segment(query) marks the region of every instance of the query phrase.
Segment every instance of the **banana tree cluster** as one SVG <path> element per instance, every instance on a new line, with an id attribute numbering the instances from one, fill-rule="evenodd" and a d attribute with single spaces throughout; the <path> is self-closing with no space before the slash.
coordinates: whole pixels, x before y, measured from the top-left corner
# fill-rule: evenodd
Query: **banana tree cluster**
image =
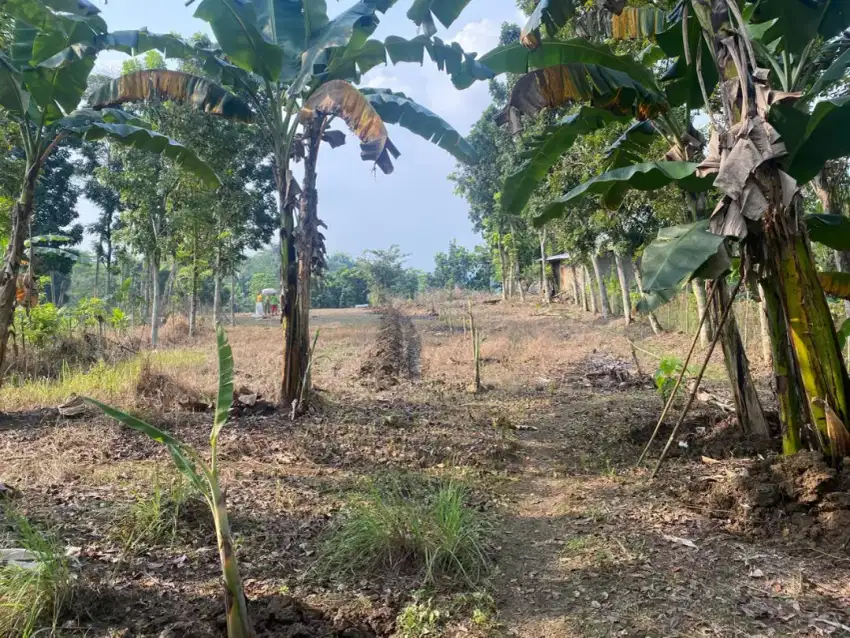
<path id="1" fill-rule="evenodd" d="M 81 104 L 98 52 L 108 48 L 124 48 L 129 35 L 109 33 L 97 7 L 87 0 L 1 0 L 0 5 L 0 20 L 8 32 L 0 52 L 0 110 L 2 117 L 16 124 L 25 160 L 20 180 L 20 194 L 11 211 L 11 227 L 0 274 L 0 380 L 4 369 L 4 359 L 16 298 L 20 269 L 34 207 L 36 186 L 44 162 L 61 142 L 70 136 L 92 141 L 109 138 L 119 143 L 161 155 L 199 176 L 213 189 L 220 183 L 215 172 L 189 149 L 151 129 L 147 123 L 119 109 L 112 108 L 95 111 Z"/>
<path id="2" fill-rule="evenodd" d="M 310 281 L 313 273 L 324 265 L 323 222 L 318 218 L 317 166 L 323 141 L 333 147 L 345 142 L 344 132 L 329 128 L 339 118 L 360 140 L 362 158 L 388 174 L 400 153 L 387 134 L 386 124 L 397 124 L 438 145 L 464 163 L 476 160 L 472 148 L 446 121 L 401 93 L 385 89 L 359 89 L 355 86 L 363 74 L 381 63 L 423 62 L 426 53 L 460 88 L 493 76 L 490 71 L 458 46 L 434 37 L 434 17 L 446 24 L 468 3 L 454 0 L 416 0 L 409 14 L 426 32 L 410 40 L 390 35 L 384 42 L 372 38 L 381 17 L 397 0 L 360 0 L 331 20 L 323 0 L 200 0 L 194 15 L 209 23 L 217 41 L 217 49 L 195 48 L 172 36 L 145 34 L 142 43 L 153 42 L 166 56 L 196 59 L 204 77 L 170 71 L 138 72 L 103 85 L 91 98 L 94 108 L 107 109 L 132 101 L 154 99 L 179 101 L 215 115 L 253 123 L 274 164 L 280 214 L 282 313 L 284 336 L 284 353 L 281 402 L 290 409 L 308 380 Z M 292 163 L 304 161 L 304 177 L 300 185 L 292 176 Z"/>
<path id="3" fill-rule="evenodd" d="M 707 196 L 717 203 L 714 209 L 683 226 L 663 230 L 644 258 L 645 310 L 663 303 L 695 279 L 715 279 L 716 309 L 723 303 L 722 285 L 735 263 L 748 284 L 762 287 L 772 329 L 773 357 L 786 453 L 796 452 L 804 444 L 831 452 L 828 412 L 848 424 L 848 377 L 824 291 L 841 292 L 839 273 L 816 273 L 808 240 L 830 235 L 833 246 L 841 244 L 839 230 L 846 227 L 839 216 L 802 217 L 801 188 L 818 176 L 827 162 L 850 154 L 847 120 L 850 98 L 835 88 L 850 64 L 845 30 L 850 26 L 850 6 L 826 0 L 681 0 L 670 13 L 653 7 L 607 6 L 586 10 L 570 0 L 540 0 L 523 32 L 522 45 L 504 46 L 483 56 L 480 62 L 495 73 L 520 73 L 502 120 L 519 124 L 522 115 L 574 103 L 586 104 L 577 113 L 553 125 L 528 152 L 522 167 L 506 181 L 502 201 L 519 210 L 576 138 L 614 121 L 637 120 L 618 146 L 610 150 L 611 169 L 551 201 L 537 220 L 541 224 L 569 213 L 571 203 L 595 195 L 605 207 L 616 209 L 627 189 L 654 190 L 672 184 L 692 193 L 697 213 Z M 544 29 L 552 35 L 572 19 L 576 33 L 651 40 L 640 60 L 613 54 L 610 49 L 583 38 L 563 41 L 541 37 Z M 652 131 L 671 142 L 664 160 L 645 161 L 639 137 Z M 710 135 L 707 147 L 690 122 L 695 109 L 708 116 Z M 742 423 L 749 418 L 737 404 Z M 604 15 L 611 8 L 617 16 Z"/>

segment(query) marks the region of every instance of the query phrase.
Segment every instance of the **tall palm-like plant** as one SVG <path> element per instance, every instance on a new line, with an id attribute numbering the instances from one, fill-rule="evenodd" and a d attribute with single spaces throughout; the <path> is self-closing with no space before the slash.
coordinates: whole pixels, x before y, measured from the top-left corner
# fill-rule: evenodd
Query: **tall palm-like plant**
<path id="1" fill-rule="evenodd" d="M 354 85 L 367 70 L 385 62 L 422 62 L 425 52 L 462 87 L 491 76 L 488 71 L 458 47 L 424 35 L 408 40 L 392 36 L 383 42 L 371 38 L 381 15 L 394 5 L 396 0 L 361 0 L 330 20 L 323 0 L 201 0 L 194 15 L 210 24 L 221 50 L 191 49 L 175 39 L 157 36 L 166 55 L 199 58 L 206 79 L 167 70 L 132 74 L 105 85 L 91 98 L 99 108 L 149 98 L 179 100 L 218 115 L 255 122 L 273 160 L 281 218 L 282 282 L 282 310 L 284 330 L 284 353 L 281 400 L 287 408 L 297 401 L 308 365 L 310 288 L 311 273 L 324 262 L 324 248 L 318 215 L 317 164 L 321 143 L 341 144 L 345 135 L 327 128 L 334 118 L 341 118 L 361 140 L 361 157 L 389 174 L 398 151 L 388 137 L 385 122 L 398 124 L 438 145 L 462 161 L 475 161 L 471 147 L 448 123 L 404 95 L 387 90 L 358 90 Z M 304 181 L 300 186 L 293 180 L 290 164 L 293 159 L 305 161 Z M 233 91 L 225 93 L 219 84 Z"/>
<path id="2" fill-rule="evenodd" d="M 79 107 L 98 51 L 116 40 L 98 14 L 100 10 L 87 0 L 3 0 L 0 4 L 0 23 L 10 25 L 10 34 L 0 52 L 0 107 L 4 118 L 16 123 L 25 157 L 19 197 L 11 211 L 11 231 L 0 274 L 0 380 L 2 376 L 6 348 L 16 297 L 18 277 L 26 237 L 34 206 L 35 190 L 42 166 L 53 150 L 67 137 L 74 136 L 91 141 L 107 138 L 144 150 L 160 154 L 198 174 L 213 188 L 220 183 L 214 171 L 184 146 L 150 129 L 148 124 L 118 109 L 106 109 L 98 112 Z"/>
<path id="3" fill-rule="evenodd" d="M 563 214 L 570 203 L 591 193 L 608 197 L 629 188 L 652 190 L 670 184 L 701 191 L 713 184 L 721 198 L 709 221 L 663 231 L 654 247 L 656 257 L 650 292 L 664 298 L 701 273 L 724 276 L 730 266 L 729 251 L 741 255 L 746 277 L 762 284 L 770 311 L 775 369 L 784 429 L 784 449 L 791 454 L 801 448 L 804 422 L 815 425 L 810 443 L 830 452 L 830 435 L 825 413 L 831 408 L 845 424 L 850 416 L 850 385 L 823 287 L 839 293 L 836 276 L 820 276 L 815 270 L 805 228 L 811 228 L 811 236 L 838 245 L 848 237 L 841 231 L 848 225 L 829 217 L 802 218 L 800 189 L 823 169 L 826 162 L 850 154 L 847 120 L 850 115 L 850 95 L 823 94 L 850 66 L 843 30 L 850 27 L 850 8 L 844 3 L 825 0 L 773 0 L 769 3 L 744 0 L 684 0 L 659 23 L 667 29 L 646 30 L 656 39 L 661 55 L 672 62 L 663 86 L 671 103 L 705 107 L 712 131 L 706 159 L 698 164 L 687 156 L 677 156 L 663 162 L 631 163 L 604 173 L 550 203 L 540 222 Z M 586 61 L 562 52 L 571 45 L 530 36 L 531 53 L 500 49 L 484 56 L 481 61 L 495 71 L 521 71 L 522 62 L 545 77 L 556 74 L 560 65 Z M 647 64 L 641 71 L 623 67 L 622 87 L 638 95 L 654 87 L 646 81 Z M 537 13 L 571 4 L 568 0 L 540 0 Z M 710 97 L 716 92 L 723 108 L 715 115 Z"/>

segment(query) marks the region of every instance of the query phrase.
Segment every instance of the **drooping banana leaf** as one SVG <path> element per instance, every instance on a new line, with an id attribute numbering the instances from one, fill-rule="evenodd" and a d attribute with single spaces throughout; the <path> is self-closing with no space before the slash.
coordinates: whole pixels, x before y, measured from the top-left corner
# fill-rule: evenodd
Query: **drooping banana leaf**
<path id="1" fill-rule="evenodd" d="M 32 100 L 45 115 L 44 123 L 49 125 L 75 109 L 79 104 L 87 87 L 88 78 L 95 64 L 94 49 L 84 45 L 72 45 L 60 53 L 36 66 L 25 68 L 22 74 L 22 84 L 29 93 Z"/>
<path id="2" fill-rule="evenodd" d="M 469 4 L 470 0 L 415 0 L 407 13 L 407 17 L 423 30 L 426 35 L 431 36 L 437 32 L 434 17 L 447 29 L 460 15 L 465 7 Z"/>
<path id="3" fill-rule="evenodd" d="M 539 48 L 541 41 L 540 29 L 545 24 L 550 36 L 554 36 L 560 28 L 564 26 L 570 18 L 574 17 L 577 9 L 575 0 L 540 0 L 523 27 L 520 38 L 522 45 L 529 49 Z"/>
<path id="4" fill-rule="evenodd" d="M 110 50 L 119 51 L 131 56 L 135 56 L 153 50 L 159 50 L 166 58 L 189 59 L 202 51 L 178 37 L 171 34 L 161 34 L 151 33 L 146 29 L 109 32 L 97 38 L 95 45 L 98 50 Z"/>
<path id="5" fill-rule="evenodd" d="M 174 101 L 228 119 L 252 123 L 254 115 L 249 106 L 238 97 L 204 78 L 178 71 L 162 70 L 147 71 L 143 70 L 126 75 L 106 83 L 90 96 L 89 101 L 95 109 L 119 105 L 131 102 L 161 99 Z"/>
<path id="6" fill-rule="evenodd" d="M 850 95 L 818 102 L 811 115 L 807 118 L 804 129 L 798 143 L 789 148 L 790 156 L 786 161 L 787 171 L 800 184 L 805 184 L 819 173 L 827 161 L 850 155 Z M 785 141 L 785 134 L 781 124 L 777 128 Z M 798 127 L 803 120 L 798 114 L 795 123 Z M 784 114 L 788 115 L 789 108 L 785 108 Z M 793 141 L 794 132 L 788 138 Z"/>
<path id="7" fill-rule="evenodd" d="M 269 81 L 278 81 L 283 67 L 284 51 L 280 46 L 265 39 L 261 33 L 254 3 L 241 0 L 202 0 L 195 12 L 195 17 L 203 20 L 209 23 L 221 48 L 234 64 L 247 71 L 255 73 Z"/>
<path id="8" fill-rule="evenodd" d="M 703 46 L 702 61 L 700 71 L 708 96 L 712 94 L 719 80 L 719 75 L 712 56 L 705 48 L 701 27 L 698 20 L 691 14 L 688 21 L 688 55 L 686 55 L 681 18 L 666 30 L 658 34 L 657 41 L 663 52 L 670 58 L 677 58 L 662 77 L 662 83 L 668 100 L 673 107 L 689 104 L 692 109 L 702 107 L 704 103 L 697 66 L 699 48 Z"/>
<path id="9" fill-rule="evenodd" d="M 71 114 L 57 123 L 61 129 L 89 141 L 94 141 L 109 138 L 120 144 L 148 152 L 160 154 L 199 177 L 209 186 L 214 188 L 221 185 L 220 179 L 213 169 L 188 148 L 166 136 L 148 129 L 128 123 L 133 116 L 129 116 L 121 122 L 116 110 L 110 110 L 98 119 L 99 112 L 85 110 Z"/>
<path id="10" fill-rule="evenodd" d="M 811 214 L 804 217 L 810 239 L 835 250 L 845 252 L 850 251 L 850 219 L 842 215 L 830 214 Z"/>
<path id="11" fill-rule="evenodd" d="M 229 411 L 233 401 L 234 387 L 233 377 L 234 369 L 233 354 L 224 329 L 219 323 L 216 327 L 219 380 L 213 427 L 211 433 L 211 442 L 213 446 L 229 416 Z"/>
<path id="12" fill-rule="evenodd" d="M 100 9 L 94 4 L 88 0 L 40 0 L 43 4 L 56 11 L 82 16 L 93 16 L 100 13 Z"/>
<path id="13" fill-rule="evenodd" d="M 652 143 L 660 135 L 651 121 L 633 123 L 605 152 L 605 169 L 612 170 L 643 163 Z M 619 182 L 611 185 L 609 189 L 603 193 L 601 201 L 603 206 L 611 210 L 616 210 L 622 203 L 630 187 L 627 182 Z"/>
<path id="14" fill-rule="evenodd" d="M 644 86 L 625 73 L 595 64 L 581 63 L 571 63 L 537 70 L 519 77 L 512 90 L 507 105 L 499 119 L 509 122 L 514 112 L 529 116 L 537 114 L 544 108 L 555 108 L 574 103 L 589 103 L 598 108 L 610 111 L 619 116 L 632 116 L 641 120 L 657 116 L 667 110 L 666 100 L 662 94 Z"/>
<path id="15" fill-rule="evenodd" d="M 327 25 L 317 36 L 312 39 L 309 46 L 302 55 L 300 71 L 288 89 L 288 97 L 293 98 L 301 94 L 316 74 L 324 72 L 328 59 L 326 54 L 329 49 L 351 46 L 356 49 L 362 47 L 378 26 L 379 20 L 376 14 L 379 11 L 384 12 L 388 7 L 388 0 L 361 0 L 344 11 Z"/>
<path id="16" fill-rule="evenodd" d="M 501 204 L 505 211 L 515 214 L 520 214 L 535 190 L 546 177 L 549 171 L 572 146 L 577 138 L 605 127 L 609 122 L 627 119 L 607 111 L 591 107 L 581 107 L 578 112 L 547 128 L 543 133 L 532 138 L 521 155 L 522 162 L 518 169 L 506 177 L 502 190 Z"/>
<path id="17" fill-rule="evenodd" d="M 714 175 L 702 178 L 696 175 L 698 163 L 675 161 L 655 161 L 623 167 L 602 174 L 582 184 L 563 196 L 549 203 L 541 214 L 534 219 L 534 226 L 540 226 L 562 215 L 569 203 L 579 200 L 589 194 L 605 195 L 613 186 L 624 184 L 633 189 L 645 191 L 656 190 L 675 182 L 679 187 L 692 192 L 701 192 L 710 189 L 714 180 Z"/>
<path id="18" fill-rule="evenodd" d="M 388 137 L 384 123 L 367 98 L 356 88 L 349 83 L 342 80 L 332 80 L 321 85 L 304 104 L 300 113 L 301 122 L 306 122 L 314 118 L 316 114 L 335 115 L 342 118 L 350 128 L 361 139 L 361 158 L 365 161 L 373 161 L 386 175 L 394 171 L 390 155 L 397 158 L 400 154 Z"/>
<path id="19" fill-rule="evenodd" d="M 686 280 L 677 287 L 653 292 L 649 293 L 645 293 L 637 303 L 635 307 L 637 312 L 640 314 L 646 315 L 652 312 L 673 300 L 684 288 L 687 284 Z"/>
<path id="20" fill-rule="evenodd" d="M 428 109 L 412 100 L 402 93 L 396 93 L 386 89 L 374 89 L 366 88 L 359 90 L 368 100 L 380 118 L 386 123 L 399 125 L 405 128 L 445 150 L 461 162 L 473 165 L 477 160 L 477 156 L 473 148 L 450 124 Z"/>
<path id="21" fill-rule="evenodd" d="M 850 273 L 838 272 L 818 272 L 818 278 L 825 293 L 829 296 L 850 300 Z"/>
<path id="22" fill-rule="evenodd" d="M 20 72 L 7 57 L 0 53 L 0 105 L 5 109 L 8 114 L 13 116 L 18 119 L 22 119 L 29 109 L 30 103 L 30 96 L 23 88 L 21 84 L 22 77 Z"/>
<path id="23" fill-rule="evenodd" d="M 669 27 L 671 20 L 671 14 L 662 9 L 648 5 L 639 7 L 626 7 L 620 15 L 613 14 L 601 8 L 594 8 L 583 12 L 575 21 L 576 31 L 580 36 L 598 41 L 607 39 L 622 40 L 634 40 L 653 39 Z"/>
<path id="24" fill-rule="evenodd" d="M 639 63 L 629 55 L 617 55 L 607 45 L 594 43 L 580 38 L 562 41 L 547 41 L 538 49 L 531 51 L 525 49 L 519 42 L 499 47 L 486 54 L 479 60 L 496 74 L 511 73 L 524 74 L 530 71 L 577 63 L 594 65 L 625 74 L 635 83 L 644 87 L 647 93 L 658 93 L 659 91 L 652 71 Z"/>

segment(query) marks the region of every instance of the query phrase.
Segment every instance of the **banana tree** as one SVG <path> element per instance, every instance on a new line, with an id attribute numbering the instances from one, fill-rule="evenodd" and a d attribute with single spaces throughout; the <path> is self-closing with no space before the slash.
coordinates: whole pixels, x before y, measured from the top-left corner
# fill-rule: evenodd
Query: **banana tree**
<path id="1" fill-rule="evenodd" d="M 0 276 L 0 380 L 3 372 L 6 346 L 15 304 L 17 281 L 34 203 L 36 186 L 42 166 L 53 150 L 66 138 L 73 136 L 90 141 L 107 138 L 147 151 L 161 154 L 203 178 L 210 187 L 220 184 L 217 175 L 189 149 L 154 131 L 144 122 L 118 109 L 108 109 L 97 112 L 79 106 L 95 61 L 99 43 L 110 36 L 97 8 L 87 0 L 6 0 L 0 4 L 0 17 L 11 25 L 11 39 L 0 52 L 0 107 L 5 118 L 16 123 L 25 158 L 19 196 L 11 212 L 11 229 Z"/>
<path id="2" fill-rule="evenodd" d="M 774 350 L 774 364 L 784 431 L 784 450 L 791 454 L 802 447 L 803 423 L 811 423 L 810 444 L 830 452 L 827 406 L 848 423 L 848 379 L 837 336 L 813 261 L 801 215 L 800 187 L 813 179 L 828 161 L 850 154 L 847 121 L 850 96 L 840 95 L 814 101 L 834 80 L 843 76 L 850 58 L 841 44 L 841 32 L 850 25 L 850 10 L 845 3 L 796 0 L 758 2 L 684 0 L 671 20 L 668 37 L 656 36 L 663 53 L 675 61 L 671 78 L 681 83 L 675 95 L 699 99 L 708 114 L 712 132 L 706 159 L 701 163 L 679 161 L 616 169 L 592 180 L 553 202 L 546 215 L 555 215 L 572 201 L 589 193 L 606 193 L 615 185 L 651 190 L 672 183 L 684 186 L 709 179 L 722 195 L 705 232 L 728 238 L 742 257 L 746 276 L 760 282 L 766 293 Z M 670 249 L 668 261 L 681 261 L 680 273 L 685 280 L 718 256 L 716 252 L 687 253 Z M 710 101 L 716 79 L 722 111 L 715 115 Z M 813 65 L 812 60 L 821 42 L 832 57 Z"/>
<path id="3" fill-rule="evenodd" d="M 395 0 L 361 0 L 330 20 L 323 2 L 304 0 L 201 0 L 194 15 L 210 24 L 221 50 L 194 48 L 171 37 L 144 34 L 145 41 L 156 40 L 167 56 L 197 58 L 207 79 L 170 71 L 137 73 L 106 84 L 91 99 L 98 108 L 154 97 L 182 101 L 217 115 L 239 118 L 255 123 L 274 163 L 280 215 L 282 309 L 284 348 L 281 401 L 287 408 L 297 401 L 308 381 L 310 279 L 315 269 L 324 266 L 324 244 L 318 216 L 317 163 L 322 141 L 334 146 L 344 142 L 344 134 L 327 128 L 335 118 L 342 119 L 361 141 L 361 157 L 389 174 L 398 151 L 388 137 L 385 122 L 400 125 L 443 148 L 461 161 L 474 161 L 474 153 L 464 139 L 442 119 L 401 93 L 384 90 L 359 90 L 354 86 L 363 74 L 380 63 L 423 62 L 425 52 L 460 87 L 491 76 L 488 70 L 457 46 L 423 34 L 411 40 L 391 36 L 384 42 L 369 38 L 378 26 L 379 17 L 395 4 Z M 291 161 L 305 161 L 304 182 L 299 186 L 292 177 Z M 433 0 L 434 15 L 446 17 Z"/>

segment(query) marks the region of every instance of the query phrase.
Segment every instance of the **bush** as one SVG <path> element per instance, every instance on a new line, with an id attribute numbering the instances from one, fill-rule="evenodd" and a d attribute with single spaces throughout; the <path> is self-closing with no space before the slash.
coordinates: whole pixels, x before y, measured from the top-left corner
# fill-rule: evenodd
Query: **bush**
<path id="1" fill-rule="evenodd" d="M 396 476 L 378 481 L 369 492 L 351 503 L 337 524 L 329 532 L 322 547 L 321 566 L 329 573 L 347 572 L 358 575 L 365 571 L 387 570 L 396 571 L 406 570 L 417 572 L 427 585 L 439 577 L 461 580 L 467 584 L 475 584 L 487 573 L 490 562 L 487 556 L 490 526 L 480 513 L 469 506 L 467 490 L 454 483 L 437 483 Z"/>
<path id="2" fill-rule="evenodd" d="M 17 545 L 28 552 L 34 559 L 34 566 L 0 565 L 0 638 L 28 638 L 40 633 L 40 629 L 49 625 L 55 629 L 61 610 L 71 597 L 72 583 L 69 562 L 55 537 L 39 531 L 24 517 L 8 506 L 3 513 L 12 530 Z"/>

